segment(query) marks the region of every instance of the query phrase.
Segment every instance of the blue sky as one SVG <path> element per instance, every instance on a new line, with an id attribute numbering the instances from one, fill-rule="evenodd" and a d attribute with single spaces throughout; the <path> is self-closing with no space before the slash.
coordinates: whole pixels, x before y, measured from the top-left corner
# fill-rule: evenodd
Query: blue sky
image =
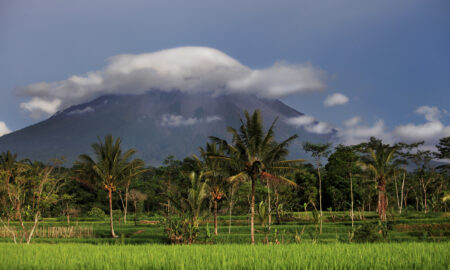
<path id="1" fill-rule="evenodd" d="M 364 136 L 370 131 L 387 140 L 403 140 L 426 139 L 433 144 L 439 136 L 450 134 L 450 105 L 450 1 L 422 1 L 410 0 L 388 1 L 205 1 L 83 1 L 42 0 L 38 1 L 2 0 L 0 6 L 0 121 L 13 131 L 41 120 L 48 116 L 32 117 L 20 104 L 29 101 L 33 96 L 13 89 L 40 82 L 53 82 L 105 68 L 109 57 L 121 54 L 141 54 L 182 46 L 203 46 L 217 49 L 253 70 L 269 68 L 277 61 L 291 65 L 309 65 L 324 72 L 324 88 L 316 91 L 299 91 L 295 94 L 281 97 L 284 102 L 298 110 L 334 127 L 343 129 L 341 140 L 351 142 L 357 139 L 350 132 Z M 326 97 L 340 92 L 348 98 L 348 103 L 328 107 L 323 104 Z M 343 122 L 354 117 L 361 119 L 344 128 Z M 417 137 L 404 135 L 416 132 Z"/>

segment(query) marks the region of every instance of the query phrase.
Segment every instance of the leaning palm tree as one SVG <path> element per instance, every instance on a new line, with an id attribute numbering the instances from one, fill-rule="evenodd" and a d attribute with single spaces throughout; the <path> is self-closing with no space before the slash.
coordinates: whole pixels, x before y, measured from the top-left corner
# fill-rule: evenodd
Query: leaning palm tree
<path id="1" fill-rule="evenodd" d="M 109 204 L 111 237 L 116 238 L 117 236 L 114 231 L 113 222 L 112 199 L 112 193 L 116 191 L 118 185 L 129 173 L 131 168 L 140 161 L 134 160 L 130 162 L 129 159 L 137 152 L 133 149 L 130 149 L 123 153 L 121 147 L 121 139 L 117 138 L 115 141 L 111 135 L 106 135 L 103 143 L 99 138 L 99 142 L 91 145 L 94 153 L 94 158 L 86 154 L 80 155 L 76 165 L 79 166 L 78 172 L 83 175 L 89 175 L 93 176 L 93 180 L 108 192 Z"/>
<path id="2" fill-rule="evenodd" d="M 280 174 L 283 171 L 294 169 L 294 165 L 304 160 L 284 160 L 288 153 L 287 147 L 290 142 L 297 138 L 297 134 L 292 136 L 280 143 L 276 143 L 274 135 L 274 129 L 277 119 L 275 119 L 267 132 L 264 132 L 263 123 L 260 111 L 257 110 L 251 115 L 245 110 L 245 121 L 241 118 L 241 124 L 239 131 L 229 126 L 228 130 L 232 135 L 232 142 L 230 145 L 227 141 L 214 137 L 210 137 L 212 141 L 219 143 L 228 151 L 229 156 L 209 155 L 213 159 L 219 159 L 232 163 L 239 164 L 240 171 L 229 178 L 229 182 L 233 182 L 245 180 L 251 181 L 251 243 L 255 244 L 254 235 L 255 197 L 255 188 L 257 180 L 262 180 L 287 184 L 293 186 L 297 185 Z"/>
<path id="3" fill-rule="evenodd" d="M 367 169 L 372 172 L 375 178 L 377 183 L 378 197 L 378 214 L 381 220 L 382 221 L 386 221 L 386 211 L 388 204 L 386 193 L 386 185 L 391 176 L 393 175 L 397 166 L 396 157 L 398 147 L 397 145 L 391 146 L 388 144 L 384 144 L 379 140 L 371 139 L 371 141 L 366 145 L 365 149 L 368 155 L 362 157 L 362 160 L 358 163 L 363 169 Z"/>

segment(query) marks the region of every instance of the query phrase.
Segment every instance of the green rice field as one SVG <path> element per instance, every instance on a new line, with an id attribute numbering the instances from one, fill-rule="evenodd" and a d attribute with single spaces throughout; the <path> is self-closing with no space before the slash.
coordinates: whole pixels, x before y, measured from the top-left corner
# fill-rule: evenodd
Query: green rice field
<path id="1" fill-rule="evenodd" d="M 219 219 L 219 235 L 207 237 L 207 228 L 213 232 L 213 226 L 210 222 L 208 227 L 203 222 L 200 228 L 199 236 L 193 245 L 170 245 L 162 225 L 143 221 L 136 225 L 131 221 L 126 225 L 115 222 L 115 230 L 120 237 L 116 239 L 109 238 L 109 224 L 105 221 L 74 219 L 70 226 L 58 218 L 46 219 L 41 222 L 38 232 L 30 245 L 22 244 L 14 245 L 7 235 L 0 236 L 0 269 L 450 269 L 450 223 L 448 215 L 444 213 L 436 213 L 427 215 L 416 213 L 400 216 L 390 221 L 388 234 L 374 243 L 348 243 L 349 233 L 353 228 L 345 213 L 337 213 L 334 222 L 329 216 L 324 223 L 322 234 L 318 235 L 316 226 L 306 213 L 296 213 L 295 219 L 272 225 L 268 238 L 269 244 L 263 244 L 264 236 L 262 228 L 256 225 L 256 246 L 250 245 L 250 230 L 247 216 L 233 216 L 231 232 L 228 231 L 228 217 L 222 215 Z M 376 213 L 365 213 L 365 220 L 355 220 L 355 227 L 370 223 L 378 223 Z M 74 229 L 75 235 L 64 235 L 71 225 Z"/>
<path id="2" fill-rule="evenodd" d="M 321 244 L 263 245 L 204 245 L 178 246 L 160 245 L 128 245 L 124 246 L 110 245 L 66 244 L 59 245 L 43 244 L 14 246 L 10 244 L 0 244 L 0 269 L 376 269 L 449 269 L 450 243 L 416 243 L 342 244 Z"/>

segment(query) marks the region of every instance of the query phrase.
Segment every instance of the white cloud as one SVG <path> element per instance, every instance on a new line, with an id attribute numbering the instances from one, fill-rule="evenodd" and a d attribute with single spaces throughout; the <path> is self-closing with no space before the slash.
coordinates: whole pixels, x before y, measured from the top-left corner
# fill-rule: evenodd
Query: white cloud
<path id="1" fill-rule="evenodd" d="M 417 125 L 413 124 L 400 125 L 395 128 L 394 133 L 397 136 L 401 139 L 408 141 L 431 140 L 435 141 L 440 138 L 450 136 L 450 126 L 445 126 L 440 120 L 441 115 L 446 113 L 445 111 L 441 111 L 436 107 L 425 106 L 421 106 L 416 110 L 416 114 L 423 115 L 427 121 L 426 123 Z"/>
<path id="2" fill-rule="evenodd" d="M 353 117 L 344 122 L 344 126 L 348 127 L 352 127 L 355 126 L 360 123 L 361 119 L 362 118 L 358 116 L 354 116 L 356 117 Z"/>
<path id="3" fill-rule="evenodd" d="M 441 111 L 435 106 L 432 107 L 428 106 L 420 106 L 416 111 L 417 114 L 424 115 L 426 120 L 429 121 L 439 121 L 439 119 L 441 115 Z M 444 112 L 446 112 L 445 109 Z"/>
<path id="4" fill-rule="evenodd" d="M 276 98 L 304 91 L 315 91 L 324 89 L 324 72 L 313 67 L 309 64 L 303 65 L 294 65 L 278 62 L 269 68 L 256 70 L 243 65 L 236 60 L 218 50 L 204 47 L 180 47 L 151 53 L 134 55 L 128 54 L 109 57 L 109 63 L 104 69 L 88 73 L 84 75 L 75 75 L 65 80 L 54 82 L 41 82 L 17 88 L 16 92 L 21 95 L 31 97 L 31 101 L 21 104 L 22 108 L 32 112 L 36 111 L 51 114 L 62 108 L 88 101 L 101 95 L 119 93 L 139 94 L 154 89 L 166 91 L 178 90 L 186 92 L 233 93 L 248 93 L 266 97 Z"/>
<path id="5" fill-rule="evenodd" d="M 214 115 L 215 116 L 209 116 L 205 118 L 200 118 L 192 117 L 186 118 L 182 115 L 164 114 L 163 116 L 162 114 L 161 123 L 160 121 L 161 126 L 176 127 L 185 126 L 189 126 L 198 124 L 203 123 L 209 123 L 222 120 L 222 118 L 218 116 Z"/>
<path id="6" fill-rule="evenodd" d="M 324 102 L 324 105 L 327 107 L 333 106 L 346 104 L 349 100 L 350 99 L 346 96 L 340 93 L 334 93 L 336 94 L 328 95 Z"/>
<path id="7" fill-rule="evenodd" d="M 348 126 L 342 129 L 339 128 L 336 136 L 338 142 L 347 145 L 351 145 L 356 144 L 367 141 L 372 136 L 383 140 L 388 142 L 392 141 L 391 135 L 387 131 L 383 120 L 379 120 L 375 122 L 373 126 L 357 126 L 359 125 Z"/>
<path id="8" fill-rule="evenodd" d="M 79 109 L 73 110 L 69 112 L 68 111 L 68 115 L 84 114 L 85 113 L 93 112 L 96 110 L 90 106 L 88 106 L 82 109 Z"/>
<path id="9" fill-rule="evenodd" d="M 339 128 L 335 138 L 338 143 L 347 144 L 345 145 L 357 144 L 366 141 L 372 136 L 381 139 L 387 143 L 405 142 L 410 143 L 425 140 L 425 144 L 420 149 L 436 151 L 435 146 L 440 138 L 450 136 L 450 126 L 445 126 L 440 119 L 443 115 L 446 115 L 446 111 L 436 107 L 424 106 L 420 106 L 415 112 L 420 115 L 423 115 L 427 121 L 425 123 L 416 125 L 411 123 L 397 126 L 392 130 L 387 130 L 383 120 L 378 120 L 372 126 L 360 125 L 359 124 L 361 120 L 359 117 L 354 117 L 344 122 L 345 128 Z"/>
<path id="10" fill-rule="evenodd" d="M 289 124 L 296 126 L 302 126 L 309 125 L 313 123 L 314 123 L 315 119 L 314 117 L 306 115 L 303 115 L 301 116 L 289 118 L 285 121 Z"/>
<path id="11" fill-rule="evenodd" d="M 51 100 L 44 98 L 37 97 L 33 97 L 30 102 L 22 103 L 21 102 L 20 107 L 23 109 L 28 111 L 32 113 L 32 117 L 36 117 L 35 118 L 39 117 L 44 113 L 49 114 L 53 114 L 57 112 L 59 107 L 62 103 L 60 99 L 56 98 Z"/>
<path id="12" fill-rule="evenodd" d="M 306 115 L 301 115 L 303 116 L 294 117 L 286 119 L 285 122 L 296 127 L 299 127 L 303 128 L 307 131 L 312 133 L 321 134 L 328 134 L 332 132 L 333 131 L 333 127 L 329 124 L 325 122 L 321 122 L 317 121 L 314 117 Z"/>
<path id="13" fill-rule="evenodd" d="M 7 127 L 5 122 L 1 121 L 0 122 L 0 137 L 11 132 L 11 130 Z"/>

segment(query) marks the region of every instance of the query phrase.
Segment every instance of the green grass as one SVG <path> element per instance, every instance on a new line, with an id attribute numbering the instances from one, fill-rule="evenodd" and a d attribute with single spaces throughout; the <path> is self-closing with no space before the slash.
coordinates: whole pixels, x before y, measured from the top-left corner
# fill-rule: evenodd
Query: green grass
<path id="1" fill-rule="evenodd" d="M 13 245 L 11 239 L 0 237 L 0 269 L 229 269 L 419 269 L 450 269 L 450 220 L 447 213 L 435 213 L 426 215 L 418 213 L 392 217 L 390 223 L 391 229 L 382 243 L 362 244 L 345 244 L 351 230 L 351 223 L 346 212 L 336 212 L 337 220 L 333 223 L 328 215 L 323 225 L 323 233 L 319 236 L 317 245 L 313 243 L 315 228 L 311 216 L 306 213 L 295 213 L 296 219 L 273 226 L 268 240 L 273 244 L 261 245 L 264 237 L 261 226 L 256 226 L 256 246 L 250 246 L 250 229 L 247 216 L 233 216 L 231 234 L 228 234 L 228 217 L 222 215 L 219 219 L 219 234 L 207 240 L 205 223 L 200 228 L 200 234 L 195 245 L 187 246 L 169 246 L 162 225 L 135 224 L 131 221 L 126 225 L 115 222 L 115 229 L 120 238 L 114 240 L 110 237 L 108 221 L 74 220 L 71 225 L 93 227 L 93 236 L 88 238 L 34 238 L 31 245 Z M 65 222 L 57 218 L 47 218 L 39 224 L 44 227 L 66 226 Z M 365 222 L 378 223 L 376 213 L 365 213 L 366 221 L 355 220 L 355 227 Z M 305 228 L 301 243 L 296 245 L 294 238 L 296 231 L 300 232 Z M 277 239 L 282 245 L 275 245 L 275 228 L 278 233 Z M 209 230 L 213 233 L 213 227 L 210 223 Z"/>
<path id="2" fill-rule="evenodd" d="M 86 226 L 92 226 L 95 235 L 90 238 L 73 238 L 69 239 L 55 238 L 33 238 L 33 243 L 79 243 L 102 244 L 115 244 L 123 242 L 127 244 L 167 244 L 167 238 L 162 225 L 154 225 L 138 224 L 136 227 L 132 221 L 126 225 L 115 222 L 115 230 L 118 235 L 123 235 L 124 239 L 111 239 L 108 221 L 72 221 L 71 225 Z M 391 229 L 385 241 L 388 242 L 421 242 L 425 241 L 434 242 L 442 241 L 446 242 L 450 240 L 450 219 L 448 215 L 443 213 L 434 213 L 426 215 L 414 212 L 407 215 L 395 217 L 391 222 L 392 226 L 399 224 L 445 224 L 443 229 L 428 231 L 410 231 Z M 295 213 L 296 219 L 279 225 L 273 224 L 269 237 L 270 241 L 275 242 L 275 228 L 278 233 L 278 240 L 286 244 L 293 243 L 296 230 L 300 233 L 305 226 L 302 242 L 311 242 L 314 235 L 315 227 L 312 220 L 311 213 Z M 247 216 L 233 216 L 231 234 L 228 234 L 228 216 L 219 216 L 219 235 L 209 239 L 207 243 L 224 244 L 246 244 L 250 242 L 250 229 Z M 319 243 L 334 243 L 348 239 L 348 235 L 352 228 L 347 212 L 334 212 L 340 220 L 333 222 L 329 219 L 323 223 L 323 232 L 319 237 Z M 355 220 L 355 227 L 365 222 L 378 223 L 378 218 L 375 212 L 365 212 L 366 221 Z M 49 218 L 41 222 L 39 226 L 66 226 L 66 223 L 55 218 Z M 261 226 L 256 225 L 256 243 L 262 243 L 264 237 Z M 204 224 L 200 228 L 200 235 L 197 242 L 203 244 L 206 240 L 206 228 Z M 13 240 L 6 238 L 0 238 L 0 242 L 10 242 Z M 211 234 L 214 230 L 211 223 L 209 227 Z M 325 218 L 330 214 L 327 212 Z"/>
<path id="3" fill-rule="evenodd" d="M 0 244 L 0 269 L 148 269 L 375 269 L 449 269 L 450 243 L 445 243 L 418 243 L 338 244 L 316 245 L 312 244 L 278 245 L 203 245 L 181 246 L 159 245 L 104 245 L 70 244 L 55 245 L 45 244 L 26 245 Z"/>

